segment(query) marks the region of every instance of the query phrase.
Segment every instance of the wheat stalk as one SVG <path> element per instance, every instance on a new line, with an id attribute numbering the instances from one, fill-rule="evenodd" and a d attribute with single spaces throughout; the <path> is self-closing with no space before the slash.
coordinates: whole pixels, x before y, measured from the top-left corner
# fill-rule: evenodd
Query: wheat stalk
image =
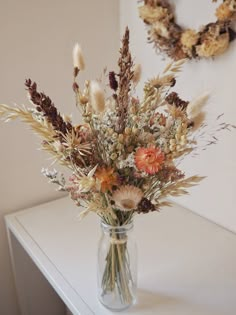
<path id="1" fill-rule="evenodd" d="M 206 177 L 204 177 L 199 176 L 195 175 L 188 178 L 181 180 L 178 181 L 169 185 L 166 188 L 166 186 L 160 190 L 160 197 L 162 198 L 168 196 L 166 195 L 175 196 L 180 196 L 184 194 L 188 194 L 188 191 L 185 189 L 196 185 L 202 180 Z"/>
<path id="2" fill-rule="evenodd" d="M 28 124 L 38 135 L 48 141 L 55 141 L 55 138 L 56 134 L 53 128 L 44 120 L 40 121 L 35 118 L 33 113 L 29 111 L 24 107 L 11 107 L 7 105 L 3 104 L 0 104 L 0 118 L 6 122 L 19 118 L 24 122 Z"/>

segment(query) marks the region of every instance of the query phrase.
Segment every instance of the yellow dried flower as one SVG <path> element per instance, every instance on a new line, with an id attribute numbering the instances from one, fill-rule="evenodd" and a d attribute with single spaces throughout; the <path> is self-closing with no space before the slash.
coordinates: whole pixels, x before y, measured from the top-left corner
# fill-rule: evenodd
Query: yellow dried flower
<path id="1" fill-rule="evenodd" d="M 224 2 L 217 8 L 216 12 L 216 16 L 220 21 L 224 21 L 231 18 L 233 14 L 233 13 L 230 9 L 227 3 L 225 2 Z"/>
<path id="2" fill-rule="evenodd" d="M 122 151 L 123 149 L 123 144 L 119 143 L 118 143 L 116 147 L 116 148 L 118 151 Z"/>
<path id="3" fill-rule="evenodd" d="M 106 131 L 108 134 L 108 135 L 112 135 L 114 131 L 113 130 L 112 128 L 108 127 Z"/>
<path id="4" fill-rule="evenodd" d="M 113 161 L 117 158 L 117 154 L 116 153 L 112 153 L 110 157 L 112 161 L 113 159 Z"/>
<path id="5" fill-rule="evenodd" d="M 139 14 L 142 20 L 144 20 L 146 23 L 151 24 L 164 18 L 166 18 L 167 15 L 168 17 L 168 11 L 167 9 L 162 7 L 158 7 L 158 6 L 154 8 L 154 7 L 148 5 L 144 5 L 144 6 L 139 7 Z"/>
<path id="6" fill-rule="evenodd" d="M 84 105 L 89 101 L 88 97 L 84 95 L 80 95 L 79 98 L 80 103 L 83 105 Z"/>
<path id="7" fill-rule="evenodd" d="M 182 33 L 181 38 L 181 44 L 187 48 L 190 49 L 196 44 L 199 38 L 199 34 L 195 31 L 191 29 L 188 29 Z"/>
<path id="8" fill-rule="evenodd" d="M 118 139 L 120 143 L 121 141 L 121 144 L 124 140 L 124 135 L 123 134 L 119 134 Z"/>
<path id="9" fill-rule="evenodd" d="M 196 51 L 199 57 L 207 57 L 216 56 L 221 54 L 225 52 L 229 45 L 229 34 L 227 33 L 223 33 L 225 34 L 222 34 L 216 38 L 212 37 L 208 37 L 202 44 L 196 47 Z"/>
<path id="10" fill-rule="evenodd" d="M 139 129 L 135 127 L 132 127 L 132 134 L 137 135 L 139 131 Z"/>
<path id="11" fill-rule="evenodd" d="M 170 141 L 169 141 L 171 145 L 172 145 L 176 144 L 176 140 L 174 139 L 170 139 Z"/>
<path id="12" fill-rule="evenodd" d="M 170 34 L 168 30 L 167 25 L 166 25 L 162 22 L 158 21 L 153 24 L 153 28 L 156 33 L 162 37 L 167 38 L 169 38 Z"/>
<path id="13" fill-rule="evenodd" d="M 176 149 L 176 145 L 175 144 L 171 144 L 169 147 L 170 152 L 171 151 L 174 151 Z"/>
<path id="14" fill-rule="evenodd" d="M 127 135 L 131 134 L 131 128 L 127 127 L 125 129 L 125 134 Z"/>

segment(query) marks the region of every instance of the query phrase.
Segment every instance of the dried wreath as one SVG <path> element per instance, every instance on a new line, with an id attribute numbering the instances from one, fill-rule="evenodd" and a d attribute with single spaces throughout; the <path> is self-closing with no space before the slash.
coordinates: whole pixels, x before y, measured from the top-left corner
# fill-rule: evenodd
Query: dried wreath
<path id="1" fill-rule="evenodd" d="M 144 0 L 144 4 L 139 7 L 139 14 L 141 18 L 148 26 L 148 41 L 155 44 L 153 45 L 160 51 L 165 53 L 174 60 L 178 60 L 186 58 L 193 59 L 191 58 L 213 57 L 224 53 L 228 47 L 230 42 L 236 38 L 236 33 L 232 27 L 233 22 L 236 21 L 236 0 L 225 0 L 217 7 L 216 12 L 217 21 L 208 24 L 201 27 L 200 32 L 192 29 L 185 29 L 176 23 L 172 7 L 168 0 Z M 211 1 L 215 2 L 218 0 L 213 0 Z"/>

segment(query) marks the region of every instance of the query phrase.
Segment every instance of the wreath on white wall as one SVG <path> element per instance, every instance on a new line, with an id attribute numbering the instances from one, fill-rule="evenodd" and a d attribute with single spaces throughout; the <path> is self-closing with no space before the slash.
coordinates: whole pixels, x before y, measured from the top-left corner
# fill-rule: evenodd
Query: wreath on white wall
<path id="1" fill-rule="evenodd" d="M 221 54 L 225 52 L 229 46 L 230 42 L 236 38 L 236 32 L 232 29 L 233 24 L 236 20 L 236 0 L 225 0 L 217 7 L 216 12 L 217 21 L 205 25 L 198 31 L 191 29 L 185 29 L 176 23 L 173 9 L 168 0 L 144 0 L 143 5 L 139 7 L 139 15 L 148 27 L 148 41 L 154 44 L 155 48 L 162 52 L 166 53 L 170 57 L 175 60 L 186 58 L 193 59 L 191 58 L 213 57 Z M 213 0 L 211 1 L 215 2 L 218 0 Z"/>

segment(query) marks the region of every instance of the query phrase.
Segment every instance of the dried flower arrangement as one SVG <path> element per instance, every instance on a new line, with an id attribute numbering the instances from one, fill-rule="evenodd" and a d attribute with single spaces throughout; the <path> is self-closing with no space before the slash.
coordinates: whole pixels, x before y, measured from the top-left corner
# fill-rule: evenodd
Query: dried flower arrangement
<path id="1" fill-rule="evenodd" d="M 173 10 L 168 0 L 144 0 L 144 4 L 139 7 L 139 14 L 141 18 L 147 26 L 148 30 L 148 41 L 154 44 L 154 47 L 160 51 L 166 54 L 174 60 L 178 60 L 186 58 L 205 58 L 217 56 L 225 52 L 229 46 L 229 43 L 236 38 L 236 34 L 232 27 L 234 21 L 236 21 L 236 0 L 223 0 L 223 1 L 216 10 L 217 21 L 203 26 L 201 27 L 200 32 L 192 29 L 185 29 L 176 23 Z M 211 1 L 215 2 L 218 0 L 213 0 Z"/>
<path id="2" fill-rule="evenodd" d="M 198 140 L 204 138 L 206 125 L 203 121 L 203 116 L 202 108 L 207 100 L 207 96 L 202 96 L 192 102 L 183 101 L 176 92 L 169 92 L 176 82 L 176 75 L 180 70 L 183 61 L 179 61 L 169 64 L 164 71 L 162 76 L 158 76 L 146 82 L 144 86 L 144 96 L 142 101 L 133 96 L 135 88 L 140 78 L 141 70 L 139 65 L 134 65 L 129 48 L 129 31 L 127 27 L 123 39 L 118 62 L 119 74 L 112 71 L 108 75 L 111 91 L 110 96 L 105 97 L 105 92 L 99 81 L 86 81 L 84 89 L 80 89 L 77 79 L 79 74 L 84 68 L 84 60 L 80 47 L 76 45 L 73 52 L 74 66 L 74 79 L 73 88 L 76 98 L 76 103 L 82 114 L 85 123 L 78 125 L 74 125 L 69 117 L 61 115 L 50 98 L 43 93 L 38 92 L 37 84 L 27 79 L 25 85 L 30 100 L 34 107 L 30 108 L 16 106 L 0 105 L 0 115 L 4 121 L 9 121 L 19 118 L 30 126 L 42 139 L 42 149 L 52 154 L 54 160 L 70 169 L 71 175 L 67 181 L 64 175 L 54 170 L 42 169 L 43 174 L 52 182 L 59 186 L 59 190 L 69 192 L 72 199 L 77 205 L 85 208 L 80 216 L 93 212 L 100 216 L 103 222 L 111 226 L 123 226 L 131 222 L 133 217 L 137 214 L 145 214 L 151 211 L 159 211 L 161 207 L 171 204 L 164 199 L 168 196 L 179 196 L 187 193 L 188 188 L 199 183 L 204 178 L 196 175 L 186 178 L 184 172 L 176 166 L 179 161 L 190 154 L 194 154 L 199 147 Z M 108 257 L 103 279 L 103 291 L 110 290 L 118 287 L 122 300 L 128 303 L 130 298 L 128 282 L 129 269 L 125 242 L 112 242 Z M 217 131 L 224 129 L 230 129 L 235 126 L 218 122 Z M 217 141 L 214 133 L 202 148 L 204 149 Z M 110 271 L 115 277 L 110 277 L 106 274 Z"/>

